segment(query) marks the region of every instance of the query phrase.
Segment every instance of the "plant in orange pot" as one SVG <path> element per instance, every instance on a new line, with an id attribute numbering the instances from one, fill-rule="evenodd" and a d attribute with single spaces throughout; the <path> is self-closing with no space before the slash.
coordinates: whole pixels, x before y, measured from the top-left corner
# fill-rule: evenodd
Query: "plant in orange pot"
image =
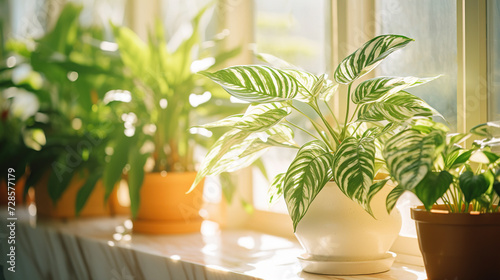
<path id="1" fill-rule="evenodd" d="M 129 101 L 121 107 L 125 111 L 122 115 L 123 125 L 121 130 L 111 141 L 111 154 L 104 170 L 104 183 L 108 194 L 122 177 L 122 170 L 127 179 L 129 189 L 131 213 L 134 221 L 134 231 L 146 233 L 179 233 L 199 231 L 202 220 L 198 213 L 202 205 L 202 187 L 186 195 L 196 175 L 194 157 L 196 145 L 213 142 L 210 131 L 199 129 L 189 129 L 196 124 L 196 117 L 204 118 L 221 113 L 225 114 L 236 113 L 241 109 L 241 105 L 231 103 L 221 90 L 212 85 L 200 76 L 194 74 L 199 70 L 212 69 L 238 52 L 238 48 L 220 55 L 215 54 L 217 44 L 224 36 L 217 35 L 215 41 L 201 42 L 201 20 L 207 13 L 207 8 L 203 8 L 192 20 L 190 24 L 181 29 L 167 42 L 162 24 L 158 21 L 146 44 L 134 32 L 125 27 L 113 27 L 113 31 L 121 58 L 127 69 L 126 75 L 134 84 L 132 88 L 127 88 Z"/>
<path id="2" fill-rule="evenodd" d="M 121 74 L 122 64 L 117 56 L 101 49 L 99 42 L 104 39 L 103 29 L 96 27 L 86 27 L 81 25 L 78 20 L 82 7 L 70 3 L 64 7 L 55 25 L 41 38 L 19 41 L 11 40 L 6 44 L 10 53 L 6 69 L 2 69 L 2 78 L 7 77 L 6 81 L 0 81 L 0 87 L 7 89 L 2 93 L 10 96 L 12 106 L 28 92 L 32 98 L 20 108 L 26 111 L 35 104 L 39 104 L 32 116 L 26 119 L 23 128 L 16 132 L 7 128 L 1 138 L 8 142 L 18 142 L 22 153 L 15 153 L 9 145 L 1 146 L 2 164 L 14 168 L 19 178 L 27 165 L 29 173 L 26 183 L 27 187 L 35 186 L 38 215 L 67 218 L 82 215 L 110 215 L 110 207 L 104 203 L 104 189 L 100 180 L 104 163 L 108 137 L 116 127 L 120 116 L 111 108 L 113 104 L 106 100 L 111 90 L 128 83 Z M 3 155 L 14 155 L 4 160 Z M 9 166 L 15 163 L 21 167 Z"/>
<path id="3" fill-rule="evenodd" d="M 492 122 L 477 126 L 471 130 L 472 134 L 483 136 L 484 140 L 474 142 L 472 148 L 466 149 L 459 146 L 469 135 L 461 134 L 446 134 L 447 127 L 428 120 L 419 120 L 410 128 L 397 134 L 388 141 L 384 150 L 384 156 L 394 181 L 399 185 L 387 196 L 387 210 L 391 211 L 399 197 L 406 191 L 413 192 L 424 205 L 412 209 L 411 214 L 416 223 L 419 242 L 429 280 L 455 279 L 460 280 L 485 279 L 499 279 L 498 268 L 500 264 L 500 245 L 498 241 L 500 230 L 500 155 L 491 151 L 491 147 L 498 144 L 500 122 Z"/>

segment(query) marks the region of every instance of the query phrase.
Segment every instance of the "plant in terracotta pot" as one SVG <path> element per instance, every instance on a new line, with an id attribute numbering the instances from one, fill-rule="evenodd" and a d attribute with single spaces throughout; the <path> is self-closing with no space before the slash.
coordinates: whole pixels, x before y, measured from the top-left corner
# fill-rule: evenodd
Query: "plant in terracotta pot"
<path id="1" fill-rule="evenodd" d="M 333 274 L 357 274 L 381 272 L 389 269 L 394 257 L 387 252 L 398 234 L 401 222 L 399 214 L 395 210 L 390 216 L 385 210 L 385 195 L 391 190 L 384 175 L 381 148 L 386 138 L 393 134 L 400 124 L 418 116 L 430 116 L 436 113 L 427 103 L 404 90 L 428 82 L 433 78 L 397 77 L 378 77 L 358 83 L 361 77 L 373 69 L 394 51 L 407 45 L 412 39 L 397 35 L 382 35 L 372 39 L 342 61 L 334 72 L 334 81 L 327 79 L 326 75 L 315 75 L 280 60 L 280 68 L 255 65 L 230 67 L 213 73 L 200 72 L 220 85 L 232 96 L 251 103 L 244 114 L 232 116 L 200 127 L 204 128 L 231 127 L 214 145 L 205 157 L 192 188 L 208 175 L 216 175 L 223 171 L 239 169 L 249 165 L 272 146 L 287 147 L 298 150 L 286 173 L 277 175 L 271 185 L 275 192 L 284 196 L 296 235 L 308 254 L 300 258 L 304 271 Z M 347 112 L 345 116 L 334 115 L 329 99 L 337 92 L 337 87 L 347 87 Z M 310 122 L 314 132 L 295 124 L 288 119 L 292 111 L 297 112 Z M 293 128 L 310 135 L 311 141 L 298 145 L 293 140 Z M 352 101 L 356 107 L 353 112 L 348 111 Z M 279 61 L 265 54 L 269 61 Z"/>
<path id="2" fill-rule="evenodd" d="M 491 146 L 498 143 L 498 121 L 477 126 L 471 130 L 472 134 L 488 138 L 474 142 L 471 148 L 464 148 L 458 145 L 471 135 L 461 134 L 447 134 L 447 128 L 441 124 L 435 123 L 430 120 L 423 119 L 417 121 L 408 129 L 393 136 L 386 144 L 384 154 L 391 175 L 398 186 L 392 190 L 387 199 L 387 210 L 391 211 L 400 195 L 406 191 L 413 192 L 424 205 L 412 209 L 412 218 L 416 221 L 419 243 L 424 259 L 427 275 L 430 280 L 449 279 L 497 279 L 500 262 L 498 236 L 500 229 L 500 209 L 499 205 L 500 187 L 499 174 L 500 155 L 491 151 Z"/>
<path id="3" fill-rule="evenodd" d="M 21 96 L 22 89 L 33 93 L 39 106 L 38 111 L 28 121 L 20 134 L 14 133 L 5 136 L 10 139 L 21 138 L 27 147 L 25 154 L 17 158 L 21 164 L 30 167 L 26 186 L 36 186 L 38 213 L 42 215 L 53 215 L 57 217 L 73 217 L 78 214 L 87 215 L 109 214 L 109 209 L 104 202 L 104 189 L 100 183 L 105 156 L 106 140 L 115 128 L 114 122 L 118 123 L 119 117 L 106 100 L 106 93 L 127 83 L 121 75 L 122 64 L 117 56 L 100 48 L 103 37 L 102 29 L 95 27 L 83 27 L 77 21 L 82 8 L 73 4 L 67 4 L 63 9 L 54 27 L 41 38 L 21 41 L 10 40 L 6 45 L 13 55 L 9 57 L 11 64 L 5 73 L 12 72 L 2 86 L 13 92 L 15 98 Z M 96 202 L 95 206 L 85 205 L 90 201 Z"/>
<path id="4" fill-rule="evenodd" d="M 109 194 L 117 181 L 121 179 L 123 170 L 128 181 L 132 215 L 134 222 L 134 231 L 148 233 L 177 233 L 199 231 L 202 220 L 198 213 L 202 205 L 202 189 L 185 195 L 196 175 L 194 154 L 197 147 L 206 145 L 205 142 L 213 142 L 210 131 L 189 128 L 196 124 L 197 118 L 204 118 L 223 113 L 229 114 L 241 111 L 242 105 L 231 103 L 221 89 L 195 74 L 199 70 L 216 68 L 227 59 L 238 53 L 238 49 L 219 54 L 217 50 L 218 42 L 225 37 L 217 34 L 215 40 L 202 42 L 201 20 L 208 8 L 204 8 L 185 26 L 167 42 L 162 25 L 159 21 L 151 32 L 147 43 L 143 41 L 132 31 L 125 27 L 114 27 L 113 31 L 121 58 L 126 67 L 126 75 L 134 84 L 127 89 L 130 102 L 121 105 L 124 111 L 122 128 L 111 140 L 112 153 L 104 172 L 104 183 Z"/>

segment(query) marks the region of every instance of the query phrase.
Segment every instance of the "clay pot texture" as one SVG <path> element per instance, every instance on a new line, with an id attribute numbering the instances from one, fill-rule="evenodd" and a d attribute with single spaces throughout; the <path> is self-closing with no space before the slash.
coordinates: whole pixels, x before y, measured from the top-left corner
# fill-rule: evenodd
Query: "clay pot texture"
<path id="1" fill-rule="evenodd" d="M 140 202 L 137 216 L 134 220 L 134 232 L 157 234 L 171 234 L 195 232 L 199 231 L 203 220 L 198 214 L 203 204 L 203 181 L 190 193 L 186 194 L 194 180 L 196 176 L 196 172 L 168 172 L 164 173 L 156 172 L 145 174 L 144 180 L 140 192 Z"/>
<path id="2" fill-rule="evenodd" d="M 68 186 L 56 204 L 53 203 L 48 192 L 48 184 L 50 173 L 46 173 L 35 185 L 35 203 L 37 207 L 37 215 L 40 216 L 58 218 L 72 218 L 76 217 L 75 211 L 76 199 L 77 194 L 80 188 L 85 182 L 87 178 L 86 177 L 82 177 L 78 174 L 74 175 Z M 105 203 L 104 199 L 105 193 L 105 189 L 100 179 L 96 184 L 94 189 L 88 199 L 85 205 L 81 211 L 78 217 L 84 217 L 107 216 L 111 215 L 111 211 L 109 203 Z"/>
<path id="3" fill-rule="evenodd" d="M 416 223 L 419 244 L 424 260 L 428 280 L 442 280 L 446 279 L 461 280 L 500 280 L 500 213 L 448 213 L 444 205 L 434 206 L 431 212 L 425 210 L 423 206 L 411 209 L 411 214 Z"/>

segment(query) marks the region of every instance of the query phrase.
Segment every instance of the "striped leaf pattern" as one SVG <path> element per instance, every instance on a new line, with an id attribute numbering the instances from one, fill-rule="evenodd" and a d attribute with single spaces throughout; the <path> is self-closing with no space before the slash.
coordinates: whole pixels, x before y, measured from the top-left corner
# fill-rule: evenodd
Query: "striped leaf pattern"
<path id="1" fill-rule="evenodd" d="M 279 124 L 266 131 L 258 132 L 243 131 L 235 128 L 227 132 L 217 140 L 203 160 L 200 169 L 190 190 L 194 189 L 201 179 L 209 175 L 213 176 L 218 175 L 223 172 L 231 172 L 248 166 L 260 157 L 270 146 L 293 147 L 293 149 L 296 145 L 293 140 L 294 135 L 291 128 L 283 124 Z"/>
<path id="2" fill-rule="evenodd" d="M 299 89 L 299 85 L 295 79 L 284 71 L 274 68 L 266 66 L 255 66 L 235 66 L 223 69 L 213 73 L 205 72 L 198 72 L 211 79 L 223 87 L 228 93 L 237 98 L 245 101 L 254 103 L 256 102 L 261 103 L 268 102 L 283 101 L 293 99 L 298 93 Z"/>
<path id="3" fill-rule="evenodd" d="M 299 88 L 297 96 L 294 99 L 307 103 L 311 101 L 313 97 L 313 90 L 320 80 L 318 77 L 308 72 L 295 69 L 288 69 L 284 71 L 294 78 L 298 83 L 300 87 Z"/>
<path id="4" fill-rule="evenodd" d="M 417 97 L 407 92 L 402 91 L 391 95 L 376 102 L 361 105 L 358 115 L 358 121 L 379 121 L 386 120 L 390 122 L 396 122 L 394 123 L 405 121 L 416 116 L 432 116 L 435 110 L 424 101 Z"/>
<path id="5" fill-rule="evenodd" d="M 390 173 L 402 188 L 406 190 L 413 190 L 431 169 L 435 151 L 435 143 L 433 134 L 425 135 L 414 129 L 408 129 L 397 134 L 389 140 L 386 143 L 383 153 L 385 159 Z"/>
<path id="6" fill-rule="evenodd" d="M 239 130 L 240 129 L 232 129 L 221 136 L 214 144 L 210 149 L 208 153 L 203 160 L 199 171 L 189 191 L 188 192 L 192 191 L 206 175 L 216 175 L 216 171 L 215 173 L 214 170 L 219 160 L 235 145 L 242 142 L 251 132 Z"/>
<path id="7" fill-rule="evenodd" d="M 269 203 L 272 204 L 276 202 L 283 194 L 283 186 L 284 180 L 286 173 L 280 173 L 276 175 L 271 184 L 268 191 L 269 199 Z"/>
<path id="8" fill-rule="evenodd" d="M 379 78 L 370 79 L 363 82 L 358 85 L 352 97 L 352 101 L 356 104 L 360 104 L 365 103 L 376 101 L 385 96 L 393 94 L 405 89 L 423 84 L 424 84 L 437 78 L 436 77 L 430 78 L 402 77 L 377 77 Z"/>
<path id="9" fill-rule="evenodd" d="M 373 183 L 374 173 L 375 144 L 373 137 L 360 138 L 348 137 L 341 143 L 336 152 L 333 166 L 335 179 L 342 192 L 355 201 L 360 202 L 362 205 L 366 203 L 365 199 Z"/>
<path id="10" fill-rule="evenodd" d="M 290 111 L 286 109 L 282 103 L 268 103 L 264 104 L 260 104 L 255 106 L 250 106 L 243 116 L 239 121 L 234 124 L 234 127 L 242 130 L 253 131 L 263 131 L 268 129 L 277 124 L 284 118 L 290 114 Z"/>
<path id="11" fill-rule="evenodd" d="M 377 66 L 383 59 L 396 50 L 405 46 L 413 40 L 404 36 L 394 35 L 382 35 L 374 38 L 366 43 L 361 47 L 342 61 L 337 68 L 334 74 L 335 81 L 344 84 L 348 84 L 367 73 Z"/>
<path id="12" fill-rule="evenodd" d="M 399 198 L 403 195 L 406 190 L 400 186 L 399 185 L 392 189 L 391 191 L 388 195 L 386 199 L 386 208 L 389 215 L 395 206 Z"/>
<path id="13" fill-rule="evenodd" d="M 333 161 L 333 154 L 323 141 L 314 140 L 303 145 L 290 165 L 286 173 L 284 180 L 284 195 L 289 214 L 292 219 L 294 230 L 299 222 L 305 214 L 314 199 L 324 186 L 333 176 L 331 168 Z"/>

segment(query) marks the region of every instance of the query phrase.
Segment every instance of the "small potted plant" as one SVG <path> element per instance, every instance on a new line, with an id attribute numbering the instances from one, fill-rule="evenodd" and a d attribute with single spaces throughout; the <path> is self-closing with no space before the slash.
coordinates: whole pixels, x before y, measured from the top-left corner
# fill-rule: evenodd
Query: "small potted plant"
<path id="1" fill-rule="evenodd" d="M 101 49 L 99 44 L 103 37 L 102 29 L 95 27 L 84 27 L 77 22 L 82 8 L 78 5 L 68 4 L 63 9 L 54 27 L 42 37 L 35 40 L 28 38 L 24 41 L 9 40 L 7 47 L 12 53 L 10 66 L 5 72 L 12 72 L 9 79 L 1 86 L 15 90 L 14 98 L 21 96 L 22 89 L 33 93 L 39 107 L 20 132 L 6 135 L 7 139 L 14 140 L 19 137 L 25 146 L 23 155 L 17 155 L 19 163 L 28 167 L 29 173 L 26 183 L 28 187 L 35 186 L 37 194 L 36 201 L 39 215 L 66 218 L 78 215 L 110 215 L 110 207 L 104 203 L 104 189 L 100 181 L 104 164 L 106 143 L 108 136 L 116 126 L 113 122 L 118 122 L 119 118 L 105 101 L 107 92 L 127 82 L 120 75 L 121 64 L 119 57 Z M 2 146 L 2 152 L 8 153 L 8 146 Z"/>
<path id="2" fill-rule="evenodd" d="M 212 41 L 202 42 L 200 20 L 206 13 L 208 6 L 199 11 L 189 24 L 191 33 L 182 28 L 167 41 L 162 24 L 158 21 L 147 42 L 142 41 L 133 31 L 125 27 L 113 26 L 113 32 L 121 58 L 126 67 L 126 77 L 134 84 L 126 89 L 130 100 L 121 106 L 123 113 L 121 128 L 110 140 L 112 151 L 104 171 L 104 183 L 109 194 L 117 181 L 121 180 L 123 171 L 128 182 L 131 212 L 134 224 L 134 231 L 145 233 L 182 233 L 199 231 L 202 219 L 198 214 L 203 202 L 202 188 L 188 195 L 186 193 L 195 177 L 195 148 L 213 140 L 205 135 L 203 130 L 189 128 L 196 124 L 197 118 L 208 118 L 213 115 L 241 111 L 241 105 L 230 103 L 223 91 L 202 77 L 195 74 L 198 70 L 214 69 L 226 60 L 238 53 L 238 48 L 221 54 L 216 51 L 217 44 L 225 37 L 220 34 Z"/>
<path id="3" fill-rule="evenodd" d="M 424 205 L 411 209 L 412 218 L 416 221 L 418 238 L 429 280 L 459 279 L 497 279 L 500 262 L 498 235 L 500 231 L 500 209 L 499 205 L 500 187 L 500 155 L 491 151 L 491 146 L 499 143 L 497 142 L 499 122 L 493 122 L 477 126 L 471 130 L 472 134 L 488 138 L 474 142 L 472 148 L 466 149 L 458 145 L 471 135 L 459 134 L 446 134 L 447 127 L 428 120 L 418 120 L 412 127 L 393 136 L 386 144 L 384 153 L 391 176 L 399 184 L 387 197 L 387 210 L 391 211 L 400 195 L 406 191 L 413 192 Z"/>
<path id="4" fill-rule="evenodd" d="M 433 78 L 397 77 L 379 77 L 366 80 L 355 86 L 361 77 L 376 67 L 388 55 L 410 43 L 412 39 L 397 35 L 382 35 L 372 39 L 342 61 L 334 73 L 334 81 L 327 79 L 326 75 L 315 75 L 280 60 L 281 68 L 256 65 L 230 67 L 213 73 L 200 72 L 220 85 L 232 96 L 250 103 L 245 114 L 232 116 L 200 127 L 206 128 L 221 127 L 232 127 L 217 141 L 205 157 L 192 188 L 196 187 L 203 177 L 248 166 L 271 146 L 287 147 L 298 150 L 286 173 L 278 174 L 271 185 L 275 192 L 284 196 L 296 235 L 308 253 L 300 258 L 304 271 L 328 274 L 365 274 L 388 270 L 392 264 L 393 256 L 387 252 L 399 231 L 401 220 L 396 211 L 389 215 L 385 212 L 384 195 L 376 195 L 381 191 L 387 194 L 390 190 L 382 168 L 381 147 L 385 140 L 404 122 L 418 116 L 430 116 L 436 113 L 429 105 L 419 98 L 404 90 L 425 83 Z M 329 102 L 339 86 L 347 88 L 346 116 L 335 116 Z M 291 111 L 297 112 L 309 121 L 316 132 L 311 132 L 288 120 Z M 310 135 L 313 140 L 298 146 L 293 140 L 293 128 Z M 349 109 L 352 101 L 356 107 L 353 114 Z M 268 61 L 279 61 L 274 57 Z"/>

